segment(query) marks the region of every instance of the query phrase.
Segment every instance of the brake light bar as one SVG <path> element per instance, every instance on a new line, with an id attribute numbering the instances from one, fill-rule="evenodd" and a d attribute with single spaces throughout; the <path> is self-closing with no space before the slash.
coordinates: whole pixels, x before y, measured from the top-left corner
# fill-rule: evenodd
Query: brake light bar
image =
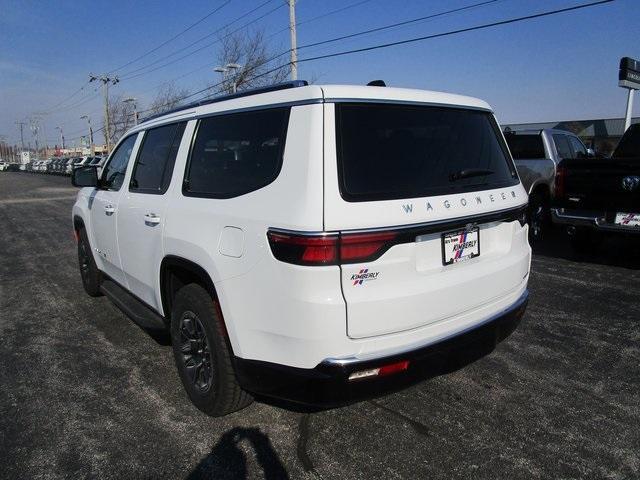
<path id="1" fill-rule="evenodd" d="M 285 232 L 270 230 L 267 234 L 272 253 L 278 260 L 299 265 L 313 266 L 336 265 L 342 263 L 355 263 L 374 260 L 378 258 L 393 245 L 398 236 L 397 232 L 390 231 L 371 233 L 335 234 L 312 234 Z"/>

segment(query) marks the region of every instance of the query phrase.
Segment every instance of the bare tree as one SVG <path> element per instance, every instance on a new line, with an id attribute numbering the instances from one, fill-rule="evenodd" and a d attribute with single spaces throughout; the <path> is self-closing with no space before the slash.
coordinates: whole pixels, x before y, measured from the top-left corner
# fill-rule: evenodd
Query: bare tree
<path id="1" fill-rule="evenodd" d="M 274 55 L 270 50 L 265 38 L 264 30 L 256 30 L 252 32 L 238 32 L 224 35 L 221 39 L 221 46 L 218 53 L 217 60 L 220 66 L 231 64 L 239 64 L 242 68 L 228 71 L 225 75 L 222 85 L 216 88 L 216 91 L 232 93 L 234 82 L 237 90 L 249 89 L 282 82 L 291 74 L 287 56 L 282 56 L 270 61 Z"/>
<path id="2" fill-rule="evenodd" d="M 158 91 L 148 110 L 147 109 L 149 116 L 159 114 L 174 108 L 179 104 L 181 100 L 189 94 L 188 90 L 176 86 L 174 82 L 170 82 L 162 85 L 162 86 Z"/>
<path id="3" fill-rule="evenodd" d="M 127 130 L 133 126 L 135 122 L 134 115 L 134 108 L 131 102 L 123 102 L 123 95 L 119 95 L 111 97 L 110 96 L 108 113 L 109 119 L 109 141 L 112 146 L 116 144 L 118 140 Z M 107 140 L 107 135 L 106 128 L 103 128 L 103 132 L 106 143 Z"/>

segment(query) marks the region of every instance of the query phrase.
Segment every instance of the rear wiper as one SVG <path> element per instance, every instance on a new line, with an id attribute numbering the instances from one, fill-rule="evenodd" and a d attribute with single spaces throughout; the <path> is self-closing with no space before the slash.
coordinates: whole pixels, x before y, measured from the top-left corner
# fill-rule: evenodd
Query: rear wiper
<path id="1" fill-rule="evenodd" d="M 453 182 L 461 179 L 474 177 L 479 176 L 489 175 L 495 173 L 493 170 L 485 169 L 464 169 L 457 172 L 451 173 L 449 176 L 449 181 Z"/>

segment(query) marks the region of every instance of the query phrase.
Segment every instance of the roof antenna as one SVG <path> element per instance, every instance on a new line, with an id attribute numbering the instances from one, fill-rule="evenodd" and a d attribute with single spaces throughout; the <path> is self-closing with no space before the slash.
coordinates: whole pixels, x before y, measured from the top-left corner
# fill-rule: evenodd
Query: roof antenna
<path id="1" fill-rule="evenodd" d="M 384 87 L 386 87 L 386 83 L 382 80 L 373 80 L 368 83 L 367 86 Z"/>

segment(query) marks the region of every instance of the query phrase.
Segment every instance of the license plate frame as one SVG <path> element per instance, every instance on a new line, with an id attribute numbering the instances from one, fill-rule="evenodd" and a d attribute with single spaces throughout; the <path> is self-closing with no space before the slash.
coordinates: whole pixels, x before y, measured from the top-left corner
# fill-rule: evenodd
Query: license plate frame
<path id="1" fill-rule="evenodd" d="M 617 212 L 614 220 L 614 224 L 623 227 L 632 229 L 635 228 L 640 228 L 640 213 L 624 212 Z M 626 219 L 627 223 L 624 223 Z"/>
<path id="2" fill-rule="evenodd" d="M 468 229 L 463 229 L 441 233 L 442 264 L 445 266 L 463 262 L 478 257 L 480 254 L 480 231 L 479 227 L 475 227 Z M 462 252 L 458 258 L 451 254 L 456 251 L 454 246 L 461 243 L 466 243 L 474 240 L 475 238 L 476 244 L 471 247 L 471 252 L 465 255 L 464 252 L 465 247 L 457 252 Z M 469 234 L 471 234 L 471 238 L 469 238 Z M 449 244 L 452 247 L 449 249 Z"/>

